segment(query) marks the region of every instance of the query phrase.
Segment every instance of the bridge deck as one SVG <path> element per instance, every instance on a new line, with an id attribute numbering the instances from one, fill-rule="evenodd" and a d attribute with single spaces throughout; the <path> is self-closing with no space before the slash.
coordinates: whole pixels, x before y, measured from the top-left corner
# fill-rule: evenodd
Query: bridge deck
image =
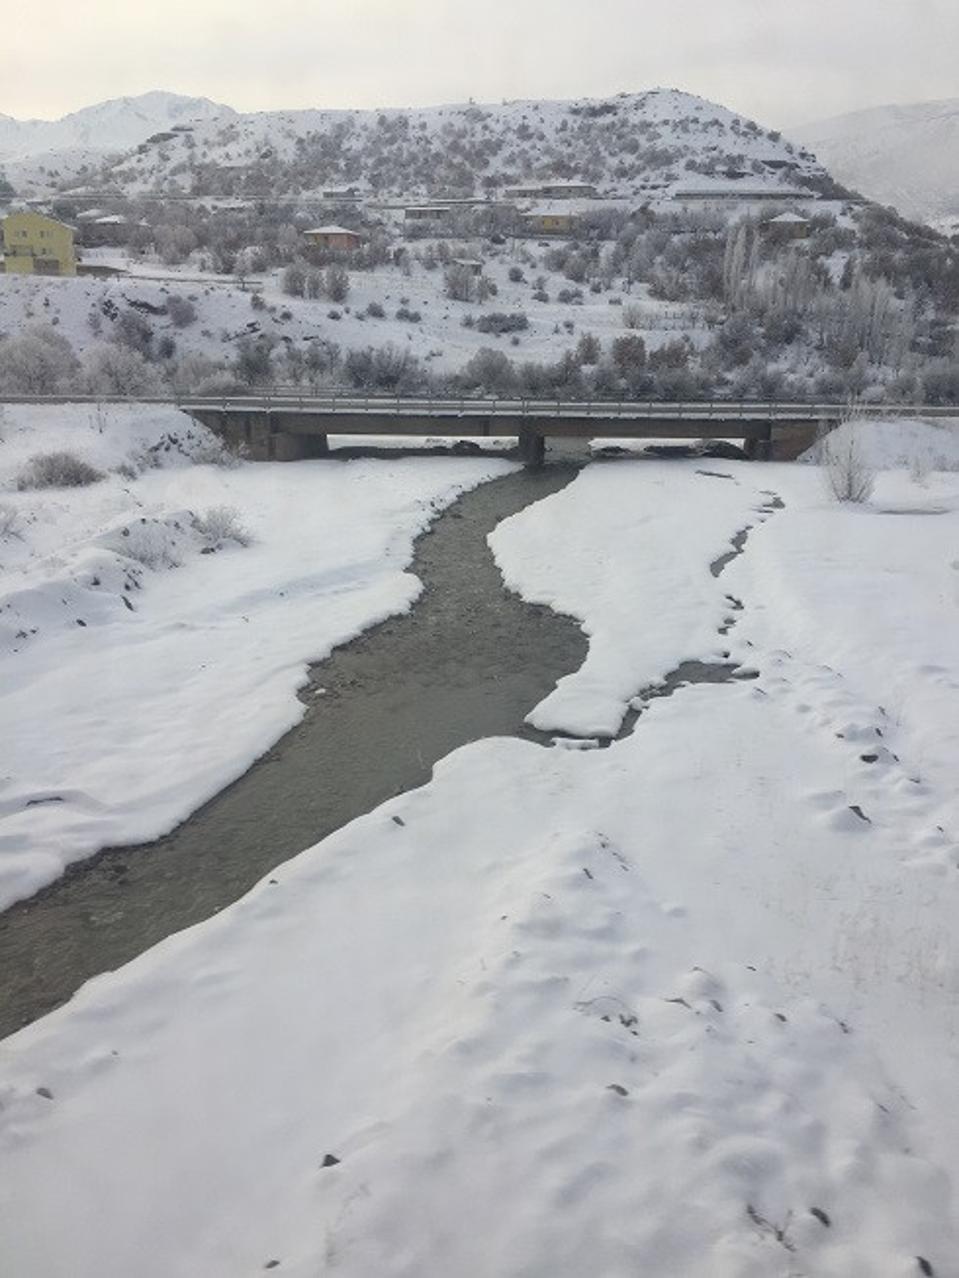
<path id="1" fill-rule="evenodd" d="M 827 402 L 695 401 L 675 402 L 403 396 L 305 393 L 295 388 L 284 387 L 219 396 L 148 397 L 131 400 L 120 396 L 8 396 L 6 403 L 135 403 L 176 406 L 237 445 L 242 444 L 253 459 L 289 460 L 320 455 L 326 450 L 328 436 L 516 437 L 527 460 L 541 460 L 546 437 L 633 439 L 666 438 L 731 438 L 744 440 L 749 455 L 790 458 L 810 446 L 819 428 L 836 424 L 848 411 L 848 405 Z M 959 417 L 959 406 L 868 405 L 868 415 L 874 418 L 916 416 L 931 418 Z"/>

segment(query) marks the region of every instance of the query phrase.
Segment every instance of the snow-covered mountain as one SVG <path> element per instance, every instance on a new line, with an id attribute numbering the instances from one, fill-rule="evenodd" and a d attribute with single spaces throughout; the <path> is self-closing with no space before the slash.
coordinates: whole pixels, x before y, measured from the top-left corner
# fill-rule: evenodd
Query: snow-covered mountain
<path id="1" fill-rule="evenodd" d="M 789 133 L 815 152 L 838 180 L 881 203 L 894 205 L 905 215 L 931 221 L 959 216 L 959 98 L 906 105 L 893 105 L 859 111 L 792 129 Z"/>
<path id="2" fill-rule="evenodd" d="M 497 105 L 468 104 L 382 111 L 342 110 L 299 110 L 213 116 L 189 132 L 140 143 L 121 160 L 105 168 L 98 180 L 131 192 L 164 191 L 220 196 L 292 196 L 350 184 L 372 196 L 478 195 L 529 179 L 577 179 L 594 183 L 602 193 L 644 197 L 680 187 L 736 182 L 753 187 L 827 189 L 830 179 L 812 155 L 771 131 L 722 107 L 676 90 L 655 90 L 598 100 L 505 102 Z"/>
<path id="3" fill-rule="evenodd" d="M 52 121 L 38 120 L 20 120 L 0 113 L 0 166 L 18 189 L 24 185 L 43 189 L 54 187 L 79 173 L 84 166 L 99 165 L 107 155 L 122 154 L 157 133 L 192 125 L 199 121 L 228 119 L 236 113 L 232 109 L 204 98 L 190 97 L 162 91 L 155 91 L 132 97 L 123 97 L 96 104 Z"/>
<path id="4" fill-rule="evenodd" d="M 0 160 L 22 159 L 53 151 L 65 151 L 73 148 L 106 152 L 124 151 L 143 141 L 156 131 L 201 120 L 216 119 L 234 115 L 232 109 L 205 98 L 190 97 L 162 91 L 155 91 L 132 97 L 123 97 L 102 102 L 69 114 L 57 120 L 19 120 L 0 113 Z"/>

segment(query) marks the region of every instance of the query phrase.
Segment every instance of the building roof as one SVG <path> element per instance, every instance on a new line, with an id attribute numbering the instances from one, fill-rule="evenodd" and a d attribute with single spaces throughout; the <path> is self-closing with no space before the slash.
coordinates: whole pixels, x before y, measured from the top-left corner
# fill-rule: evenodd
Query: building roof
<path id="1" fill-rule="evenodd" d="M 796 213 L 787 211 L 771 219 L 769 224 L 808 224 L 808 219 Z"/>
<path id="2" fill-rule="evenodd" d="M 307 235 L 316 235 L 320 234 L 329 235 L 346 235 L 358 238 L 362 238 L 361 233 L 351 229 L 335 225 L 327 225 L 303 231 Z"/>
<path id="3" fill-rule="evenodd" d="M 558 207 L 548 206 L 542 206 L 531 209 L 525 212 L 523 216 L 529 218 L 539 218 L 556 217 L 571 218 L 576 216 L 576 210 L 564 205 Z"/>
<path id="4" fill-rule="evenodd" d="M 673 199 L 703 199 L 780 200 L 799 199 L 812 200 L 816 198 L 815 192 L 789 188 L 765 187 L 758 188 L 735 185 L 721 186 L 711 186 L 691 187 L 674 190 Z"/>
<path id="5" fill-rule="evenodd" d="M 582 180 L 552 180 L 547 179 L 531 182 L 509 183 L 505 190 L 531 190 L 535 191 L 552 190 L 581 190 L 586 189 L 591 190 L 595 189 L 595 183 Z"/>

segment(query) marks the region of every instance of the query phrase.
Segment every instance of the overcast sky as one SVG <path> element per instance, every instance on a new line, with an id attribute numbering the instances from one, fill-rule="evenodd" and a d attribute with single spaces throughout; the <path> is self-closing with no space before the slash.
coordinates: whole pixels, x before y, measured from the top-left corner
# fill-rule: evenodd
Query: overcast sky
<path id="1" fill-rule="evenodd" d="M 681 88 L 723 103 L 772 126 L 800 123 L 868 105 L 959 96 L 959 0 L 472 0 L 132 0 L 47 0 L 39 12 L 9 10 L 0 45 L 0 113 L 51 118 L 104 99 L 159 88 L 211 98 L 245 110 L 316 106 L 345 107 L 421 105 L 477 99 L 595 96 L 660 86 Z"/>

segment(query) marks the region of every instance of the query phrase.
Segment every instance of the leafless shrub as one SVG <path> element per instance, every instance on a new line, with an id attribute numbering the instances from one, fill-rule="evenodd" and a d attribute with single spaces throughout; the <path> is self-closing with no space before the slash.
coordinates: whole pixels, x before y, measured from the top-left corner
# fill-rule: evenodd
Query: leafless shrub
<path id="1" fill-rule="evenodd" d="M 862 415 L 858 409 L 853 409 L 843 417 L 839 427 L 820 439 L 819 456 L 828 490 L 838 502 L 865 503 L 873 492 L 877 472 L 869 463 L 863 446 L 861 428 L 858 422 Z"/>
<path id="2" fill-rule="evenodd" d="M 190 456 L 196 464 L 216 466 L 227 469 L 233 469 L 239 466 L 245 452 L 245 447 L 241 445 L 233 448 L 220 438 L 211 434 L 200 439 L 190 448 Z"/>
<path id="3" fill-rule="evenodd" d="M 918 449 L 909 460 L 909 474 L 913 482 L 924 487 L 927 483 L 932 467 L 930 456 Z"/>
<path id="4" fill-rule="evenodd" d="M 232 541 L 243 547 L 249 546 L 253 539 L 249 531 L 240 523 L 239 511 L 234 507 L 221 505 L 209 508 L 206 512 L 193 515 L 193 527 L 210 549 L 218 549 L 227 541 Z"/>
<path id="5" fill-rule="evenodd" d="M 104 478 L 104 473 L 69 451 L 56 451 L 35 455 L 26 463 L 17 476 L 16 485 L 19 491 L 48 488 L 89 486 Z"/>
<path id="6" fill-rule="evenodd" d="M 0 541 L 12 539 L 22 540 L 20 512 L 12 505 L 5 503 L 0 505 Z"/>

